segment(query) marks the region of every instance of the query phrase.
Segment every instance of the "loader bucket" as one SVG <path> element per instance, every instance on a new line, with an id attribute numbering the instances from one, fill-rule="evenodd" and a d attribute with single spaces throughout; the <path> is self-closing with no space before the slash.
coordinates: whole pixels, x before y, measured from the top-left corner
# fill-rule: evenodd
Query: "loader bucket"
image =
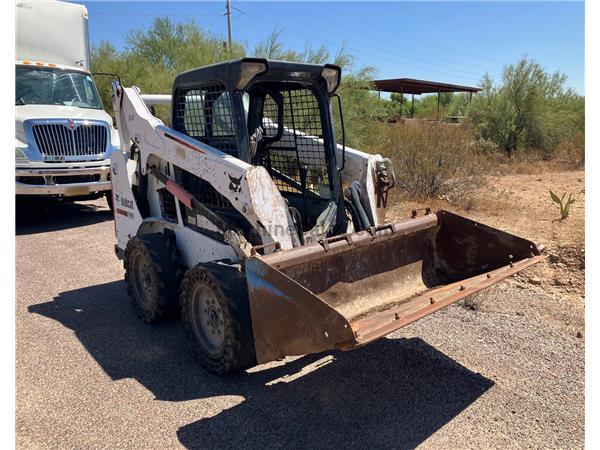
<path id="1" fill-rule="evenodd" d="M 545 258 L 532 242 L 445 211 L 440 211 L 398 223 L 375 227 L 370 230 L 336 237 L 288 250 L 250 257 L 245 264 L 257 361 L 261 363 L 285 356 L 299 355 L 334 349 L 352 349 L 373 341 L 451 304 L 527 267 Z"/>

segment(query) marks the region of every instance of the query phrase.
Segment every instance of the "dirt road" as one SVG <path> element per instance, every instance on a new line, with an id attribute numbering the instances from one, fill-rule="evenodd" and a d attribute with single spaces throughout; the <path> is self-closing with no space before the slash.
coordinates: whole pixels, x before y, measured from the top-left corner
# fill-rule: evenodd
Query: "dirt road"
<path id="1" fill-rule="evenodd" d="M 574 270 L 548 262 L 546 267 L 493 286 L 474 310 L 458 304 L 414 324 L 374 344 L 349 353 L 335 352 L 289 359 L 226 378 L 212 376 L 201 370 L 177 322 L 155 327 L 139 323 L 128 303 L 121 264 L 113 254 L 113 223 L 102 201 L 17 212 L 16 264 L 17 276 L 17 444 L 19 448 L 134 448 L 341 447 L 447 448 L 452 447 L 583 447 L 584 338 L 582 292 L 570 294 L 553 282 L 553 275 L 534 281 L 545 269 L 572 274 Z"/>

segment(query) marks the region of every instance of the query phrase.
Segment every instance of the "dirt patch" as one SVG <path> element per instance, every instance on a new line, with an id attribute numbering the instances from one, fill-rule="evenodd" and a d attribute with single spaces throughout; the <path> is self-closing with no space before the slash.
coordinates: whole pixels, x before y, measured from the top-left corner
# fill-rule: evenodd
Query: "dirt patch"
<path id="1" fill-rule="evenodd" d="M 523 175 L 513 174 L 491 178 L 488 186 L 461 208 L 442 199 L 429 202 L 410 202 L 397 200 L 391 210 L 392 220 L 404 220 L 410 216 L 411 209 L 431 206 L 433 210 L 446 209 L 497 228 L 522 236 L 546 247 L 544 252 L 549 255 L 544 261 L 450 307 L 398 331 L 395 335 L 405 337 L 419 336 L 457 361 L 493 381 L 494 385 L 469 411 L 447 425 L 444 433 L 437 433 L 424 444 L 423 448 L 447 448 L 456 446 L 456 436 L 470 436 L 461 445 L 471 448 L 583 448 L 584 400 L 584 276 L 585 262 L 584 239 L 584 171 L 573 171 Z M 560 221 L 559 208 L 552 202 L 548 193 L 550 189 L 560 195 L 564 192 L 573 193 L 577 199 L 567 220 Z"/>
<path id="2" fill-rule="evenodd" d="M 390 219 L 397 221 L 409 217 L 412 209 L 430 206 L 435 210 L 446 209 L 497 228 L 519 235 L 545 247 L 544 252 L 550 256 L 543 262 L 532 267 L 515 278 L 521 282 L 547 289 L 582 307 L 584 299 L 585 240 L 584 215 L 585 196 L 583 171 L 570 171 L 568 172 L 550 172 L 539 174 L 519 174 L 491 177 L 487 186 L 478 192 L 467 202 L 460 206 L 454 205 L 443 199 L 424 202 L 416 202 L 404 201 L 397 198 L 390 210 Z M 567 219 L 561 221 L 558 206 L 550 200 L 549 189 L 561 196 L 565 191 L 567 196 L 571 193 L 576 200 Z"/>

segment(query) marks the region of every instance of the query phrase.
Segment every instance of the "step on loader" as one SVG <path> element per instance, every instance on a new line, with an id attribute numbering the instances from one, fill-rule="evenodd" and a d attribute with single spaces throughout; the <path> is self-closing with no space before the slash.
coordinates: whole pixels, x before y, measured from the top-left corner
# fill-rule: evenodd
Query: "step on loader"
<path id="1" fill-rule="evenodd" d="M 154 324 L 178 314 L 206 369 L 222 374 L 285 357 L 337 349 L 347 350 L 360 347 L 470 295 L 543 259 L 535 243 L 445 211 L 427 210 L 394 224 L 384 220 L 388 194 L 396 182 L 391 160 L 346 147 L 341 100 L 336 93 L 341 77 L 340 67 L 246 58 L 191 70 L 175 77 L 171 99 L 171 128 L 152 115 L 137 88 L 113 83 L 113 105 L 121 141 L 121 152 L 114 152 L 111 162 L 117 254 L 123 260 L 128 291 L 135 310 L 144 321 Z M 334 128 L 334 110 L 339 119 L 339 143 Z"/>

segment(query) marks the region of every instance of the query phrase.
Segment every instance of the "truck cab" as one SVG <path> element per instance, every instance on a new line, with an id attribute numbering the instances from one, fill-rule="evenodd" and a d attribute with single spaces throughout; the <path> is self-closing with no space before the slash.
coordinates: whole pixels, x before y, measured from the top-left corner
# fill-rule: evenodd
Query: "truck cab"
<path id="1" fill-rule="evenodd" d="M 17 197 L 42 196 L 71 199 L 90 199 L 106 195 L 110 205 L 110 154 L 119 147 L 118 136 L 113 126 L 111 117 L 103 108 L 93 77 L 89 70 L 89 48 L 87 34 L 87 9 L 81 5 L 59 2 L 22 2 L 17 5 L 17 59 L 15 79 L 16 90 L 15 95 L 16 114 L 15 121 L 15 176 Z"/>

